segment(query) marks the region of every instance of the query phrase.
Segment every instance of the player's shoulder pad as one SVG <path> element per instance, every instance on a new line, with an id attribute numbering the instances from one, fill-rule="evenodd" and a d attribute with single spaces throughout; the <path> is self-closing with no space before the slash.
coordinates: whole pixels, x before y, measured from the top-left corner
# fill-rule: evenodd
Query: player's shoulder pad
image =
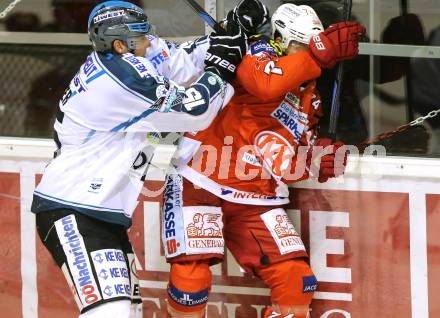
<path id="1" fill-rule="evenodd" d="M 152 63 L 143 57 L 137 57 L 130 53 L 120 55 L 96 53 L 98 57 L 98 60 L 102 65 L 109 77 L 123 87 L 127 92 L 137 94 L 138 98 L 141 95 L 145 97 L 150 101 L 154 102 L 156 98 L 156 86 L 166 83 L 164 77 L 159 74 Z"/>
<path id="2" fill-rule="evenodd" d="M 249 46 L 249 51 L 251 55 L 260 55 L 264 53 L 277 56 L 277 53 L 268 40 L 264 39 L 250 43 Z"/>

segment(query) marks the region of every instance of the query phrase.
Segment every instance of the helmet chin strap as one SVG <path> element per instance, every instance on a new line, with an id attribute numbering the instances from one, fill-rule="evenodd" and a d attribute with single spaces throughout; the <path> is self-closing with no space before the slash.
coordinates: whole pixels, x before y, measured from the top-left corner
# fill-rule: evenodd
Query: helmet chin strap
<path id="1" fill-rule="evenodd" d="M 284 51 L 280 44 L 281 43 L 279 43 L 275 40 L 274 39 L 270 39 L 269 41 L 271 45 L 275 50 L 277 52 L 278 56 L 282 56 Z"/>

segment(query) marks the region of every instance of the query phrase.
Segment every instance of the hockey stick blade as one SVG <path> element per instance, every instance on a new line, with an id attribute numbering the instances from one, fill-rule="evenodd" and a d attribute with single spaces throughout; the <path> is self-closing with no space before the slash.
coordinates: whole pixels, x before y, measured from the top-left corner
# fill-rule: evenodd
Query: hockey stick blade
<path id="1" fill-rule="evenodd" d="M 217 21 L 210 15 L 194 0 L 184 0 L 196 13 L 196 14 L 216 32 L 218 33 L 223 31 L 221 30 L 223 30 Z"/>

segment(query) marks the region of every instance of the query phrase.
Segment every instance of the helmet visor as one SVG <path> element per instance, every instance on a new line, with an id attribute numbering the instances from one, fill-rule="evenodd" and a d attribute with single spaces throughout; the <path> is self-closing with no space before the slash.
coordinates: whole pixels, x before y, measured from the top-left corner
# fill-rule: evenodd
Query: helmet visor
<path id="1" fill-rule="evenodd" d="M 128 28 L 130 32 L 138 32 L 142 34 L 146 34 L 150 31 L 151 27 L 150 23 L 147 21 L 144 22 L 127 24 Z"/>

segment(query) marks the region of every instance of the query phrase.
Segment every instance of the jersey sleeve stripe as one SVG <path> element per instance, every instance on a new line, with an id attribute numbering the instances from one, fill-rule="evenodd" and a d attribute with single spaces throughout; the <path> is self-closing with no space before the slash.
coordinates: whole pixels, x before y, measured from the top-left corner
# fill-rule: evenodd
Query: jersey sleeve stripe
<path id="1" fill-rule="evenodd" d="M 148 116 L 152 113 L 156 111 L 157 109 L 150 108 L 141 113 L 140 115 L 130 119 L 118 125 L 111 129 L 111 132 L 116 132 L 127 129 L 129 127 L 134 124 L 138 122 L 142 119 L 147 117 Z"/>
<path id="2" fill-rule="evenodd" d="M 86 80 L 86 84 L 88 84 L 94 80 L 105 74 L 105 72 L 106 71 L 102 70 L 101 71 L 95 74 L 91 77 Z"/>

